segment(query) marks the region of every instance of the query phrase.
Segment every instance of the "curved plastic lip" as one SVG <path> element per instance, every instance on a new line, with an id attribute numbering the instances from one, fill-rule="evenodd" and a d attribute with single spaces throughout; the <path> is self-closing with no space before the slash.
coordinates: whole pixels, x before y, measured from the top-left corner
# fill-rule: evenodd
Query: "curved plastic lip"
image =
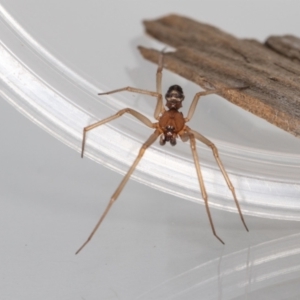
<path id="1" fill-rule="evenodd" d="M 96 120 L 106 117 L 125 107 L 121 95 L 115 94 L 100 100 L 96 96 L 101 90 L 64 65 L 36 41 L 0 6 L 2 33 L 0 64 L 2 81 L 1 96 L 34 122 L 63 142 L 77 151 L 81 150 L 82 129 Z M 299 177 L 300 173 L 300 155 L 274 152 L 261 149 L 246 147 L 218 140 L 217 144 L 222 157 L 228 160 L 226 167 L 241 203 L 243 213 L 263 217 L 296 220 L 300 220 L 300 204 L 298 200 L 300 193 Z M 195 202 L 201 202 L 199 187 L 191 155 L 187 156 L 169 152 L 159 147 L 155 146 L 149 149 L 132 177 L 141 182 L 158 189 Z M 89 133 L 85 155 L 98 162 L 121 173 L 125 173 L 129 165 L 134 159 L 143 140 L 137 130 L 136 121 L 126 117 L 122 119 L 122 127 L 111 123 Z M 201 164 L 211 207 L 237 212 L 231 194 L 222 175 L 211 156 L 211 151 L 204 146 L 198 145 L 202 152 Z M 21 55 L 16 44 L 20 41 L 26 46 Z M 63 91 L 55 87 L 56 82 L 64 83 Z M 253 171 L 247 171 L 250 164 Z M 77 99 L 85 99 L 84 104 Z"/>
<path id="2" fill-rule="evenodd" d="M 188 299 L 197 298 L 200 294 L 203 299 L 244 299 L 248 296 L 255 296 L 259 290 L 263 290 L 265 295 L 269 295 L 270 300 L 274 294 L 274 288 L 279 293 L 284 292 L 286 297 L 294 295 L 293 289 L 287 288 L 291 283 L 298 284 L 300 266 L 298 262 L 300 253 L 299 242 L 299 234 L 293 235 L 252 246 L 211 260 L 183 272 L 174 277 L 159 284 L 146 293 L 139 296 L 137 299 Z"/>

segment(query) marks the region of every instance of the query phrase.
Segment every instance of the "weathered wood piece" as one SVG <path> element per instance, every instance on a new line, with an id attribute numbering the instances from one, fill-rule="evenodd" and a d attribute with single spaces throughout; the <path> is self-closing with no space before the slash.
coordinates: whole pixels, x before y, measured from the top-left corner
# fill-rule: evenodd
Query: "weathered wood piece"
<path id="1" fill-rule="evenodd" d="M 144 21 L 147 33 L 159 40 L 177 49 L 176 51 L 166 53 L 164 63 L 166 68 L 198 84 L 205 89 L 219 89 L 225 87 L 233 87 L 250 86 L 244 90 L 230 90 L 219 95 L 235 104 L 296 136 L 300 136 L 300 84 L 299 41 L 296 37 L 270 38 L 266 45 L 255 40 L 245 39 L 239 39 L 212 26 L 194 21 L 187 18 L 175 15 L 171 15 L 152 21 Z M 159 51 L 142 47 L 138 47 L 145 58 L 157 64 Z"/>
<path id="2" fill-rule="evenodd" d="M 290 35 L 285 35 L 283 36 L 272 36 L 267 39 L 265 43 L 265 45 L 272 49 L 280 54 L 289 58 L 297 63 L 300 63 L 300 39 L 297 37 Z"/>

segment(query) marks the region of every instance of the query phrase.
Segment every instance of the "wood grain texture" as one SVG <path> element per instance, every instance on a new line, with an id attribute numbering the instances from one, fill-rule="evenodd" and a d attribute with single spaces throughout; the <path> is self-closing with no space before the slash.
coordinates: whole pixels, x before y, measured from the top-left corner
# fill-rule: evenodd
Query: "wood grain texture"
<path id="1" fill-rule="evenodd" d="M 220 95 L 233 103 L 296 136 L 300 137 L 300 39 L 291 36 L 271 37 L 263 44 L 255 40 L 245 39 L 239 39 L 212 26 L 194 21 L 187 18 L 175 15 L 171 15 L 152 21 L 144 21 L 146 32 L 160 41 L 176 48 L 176 52 L 169 52 L 165 54 L 164 64 L 166 68 L 198 84 L 205 89 L 218 89 L 226 87 L 233 87 L 250 86 L 244 90 L 232 90 L 226 91 Z M 156 63 L 158 62 L 159 51 L 142 47 L 138 47 L 144 58 Z"/>

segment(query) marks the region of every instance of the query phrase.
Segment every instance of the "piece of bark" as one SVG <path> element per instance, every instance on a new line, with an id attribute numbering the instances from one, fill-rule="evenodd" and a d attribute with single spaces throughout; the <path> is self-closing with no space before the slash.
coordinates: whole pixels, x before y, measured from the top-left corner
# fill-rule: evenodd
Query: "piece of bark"
<path id="1" fill-rule="evenodd" d="M 282 36 L 272 36 L 267 39 L 265 43 L 265 45 L 282 55 L 285 56 L 298 63 L 300 62 L 300 39 L 297 37 L 290 35 L 286 35 Z"/>
<path id="2" fill-rule="evenodd" d="M 239 39 L 212 26 L 194 21 L 187 18 L 175 15 L 171 15 L 152 21 L 145 21 L 146 32 L 157 39 L 177 49 L 175 52 L 164 53 L 164 67 L 198 84 L 205 89 L 219 89 L 225 87 L 236 87 L 249 86 L 244 90 L 230 90 L 219 94 L 231 102 L 279 127 L 296 136 L 300 136 L 300 66 L 298 58 L 300 40 L 294 37 L 289 37 L 288 43 L 286 37 L 280 42 L 280 38 L 276 37 L 276 42 L 270 38 L 267 46 L 255 40 Z M 138 47 L 143 57 L 157 64 L 160 51 Z M 288 45 L 289 51 L 284 50 Z M 275 48 L 276 52 L 271 49 Z"/>

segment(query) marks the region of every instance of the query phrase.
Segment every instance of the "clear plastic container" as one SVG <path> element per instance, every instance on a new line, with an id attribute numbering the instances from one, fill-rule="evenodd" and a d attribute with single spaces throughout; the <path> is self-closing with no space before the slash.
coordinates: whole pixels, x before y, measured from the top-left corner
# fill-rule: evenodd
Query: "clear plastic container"
<path id="1" fill-rule="evenodd" d="M 139 44 L 160 49 L 164 47 L 143 35 L 128 37 L 128 48 L 138 63 L 138 68 L 127 70 L 114 82 L 95 85 L 95 80 L 67 61 L 60 60 L 30 35 L 4 8 L 0 6 L 1 20 L 0 25 L 1 43 L 0 54 L 1 82 L 1 96 L 34 122 L 63 142 L 77 151 L 81 151 L 82 129 L 87 125 L 111 115 L 125 107 L 133 107 L 153 120 L 155 99 L 145 96 L 122 93 L 98 97 L 97 93 L 123 87 L 119 83 L 122 77 L 123 86 L 131 85 L 136 87 L 154 90 L 156 66 L 141 59 L 135 47 Z M 190 126 L 200 132 L 215 143 L 219 150 L 220 156 L 233 183 L 244 214 L 272 218 L 291 220 L 300 220 L 300 140 L 229 103 L 218 96 L 213 95 L 202 98 Z M 138 181 L 165 192 L 170 193 L 187 200 L 202 202 L 201 196 L 189 144 L 180 143 L 175 147 L 166 146 L 162 147 L 157 143 L 148 149 L 132 177 Z M 85 156 L 114 170 L 124 174 L 135 158 L 141 145 L 152 132 L 136 120 L 128 116 L 123 117 L 88 133 Z M 211 207 L 237 212 L 232 196 L 209 148 L 199 143 L 198 151 Z M 193 96 L 199 90 L 198 86 L 164 70 L 163 83 L 164 91 L 170 84 L 179 83 L 185 91 L 186 97 L 184 111 L 185 114 Z M 120 47 L 119 51 L 125 64 L 132 58 Z M 107 63 L 100 66 L 106 69 L 109 78 L 114 64 Z"/>
<path id="2" fill-rule="evenodd" d="M 297 299 L 299 296 L 299 272 L 300 268 L 299 261 L 300 252 L 299 245 L 299 234 L 296 234 L 260 244 L 228 254 L 194 267 L 156 286 L 151 290 L 137 298 L 138 300 L 147 299 L 198 299 L 200 294 L 203 299 L 236 299 Z"/>

